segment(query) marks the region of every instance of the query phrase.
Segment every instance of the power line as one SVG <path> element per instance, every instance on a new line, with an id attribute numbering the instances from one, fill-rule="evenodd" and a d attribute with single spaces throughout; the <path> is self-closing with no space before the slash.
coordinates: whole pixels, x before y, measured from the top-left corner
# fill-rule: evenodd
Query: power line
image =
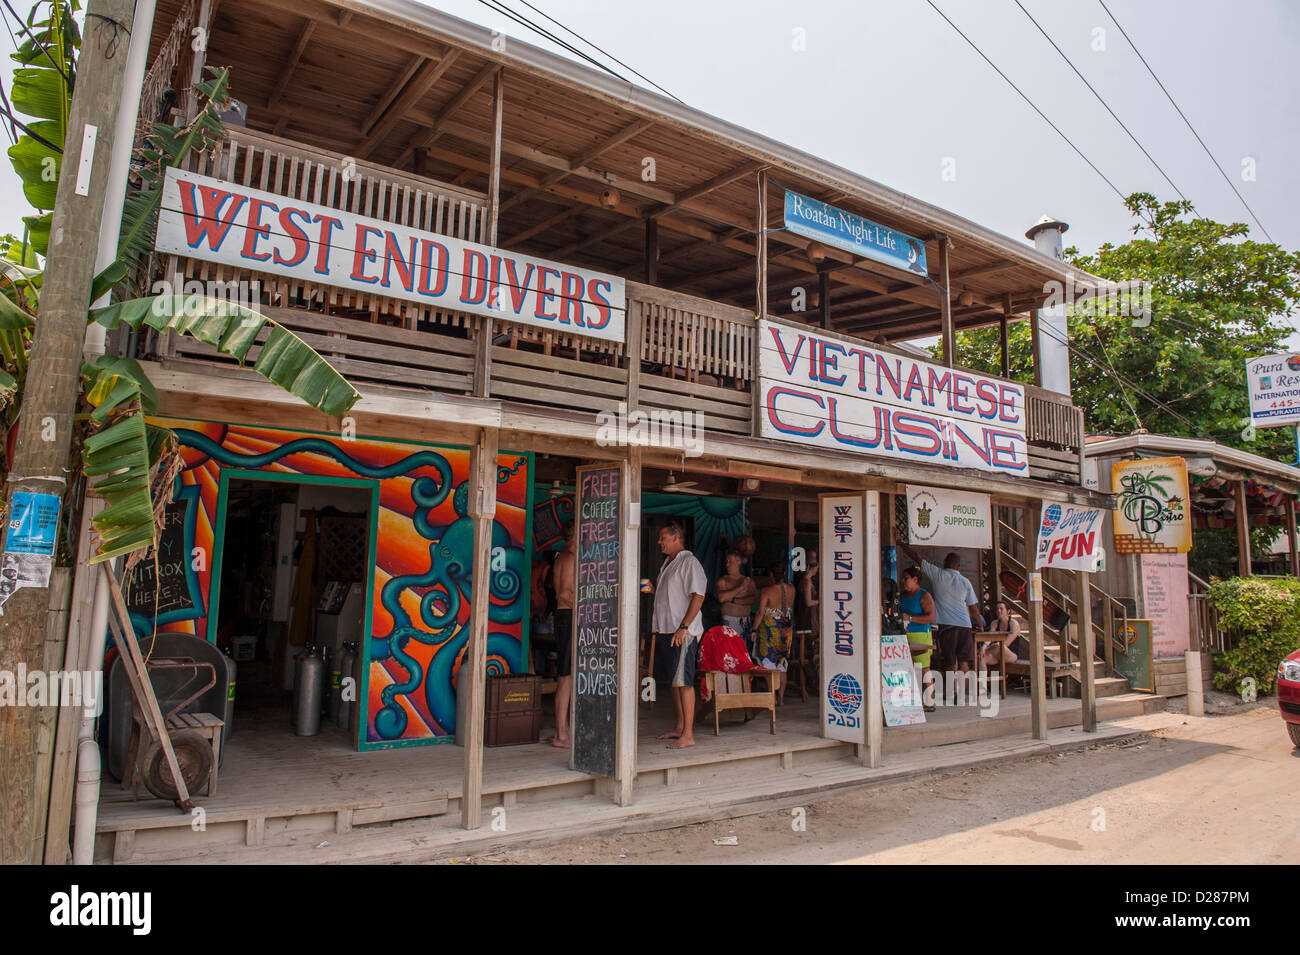
<path id="1" fill-rule="evenodd" d="M 1249 213 L 1270 243 L 1274 241 L 1257 216 L 1193 126 L 1127 33 L 1103 0 L 1099 0 L 1100 4 L 1115 25 L 1173 106 L 1234 193 Z"/>
<path id="2" fill-rule="evenodd" d="M 581 41 L 615 62 L 660 91 L 666 95 L 684 105 L 684 101 L 638 71 L 589 40 L 566 26 L 525 0 L 519 0 L 527 7 Z"/>
<path id="3" fill-rule="evenodd" d="M 506 6 L 502 0 L 477 0 L 482 4 L 492 10 L 506 16 L 514 22 L 540 35 L 598 68 L 631 85 L 630 81 L 616 71 L 522 15 Z"/>
<path id="4" fill-rule="evenodd" d="M 1129 137 L 1181 198 L 1191 204 L 1185 195 L 1111 107 L 1040 24 L 1019 0 L 1015 0 L 1016 4 L 1092 93 L 1097 100 L 1101 103 Z M 1199 219 L 1200 215 L 1192 204 L 1193 210 Z"/>
<path id="5" fill-rule="evenodd" d="M 1106 183 L 1124 203 L 1128 198 L 1082 151 L 999 67 L 935 4 L 933 0 L 925 0 L 930 5 L 1020 96 Z"/>

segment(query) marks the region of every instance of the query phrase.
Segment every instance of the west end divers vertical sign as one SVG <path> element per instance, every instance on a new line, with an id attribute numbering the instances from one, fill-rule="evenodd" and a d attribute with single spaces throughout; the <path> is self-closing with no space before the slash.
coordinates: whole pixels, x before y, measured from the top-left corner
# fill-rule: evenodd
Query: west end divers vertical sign
<path id="1" fill-rule="evenodd" d="M 618 466 L 578 468 L 576 595 L 575 601 L 573 769 L 606 776 L 614 776 L 616 751 L 616 710 L 618 686 L 620 523 L 622 496 L 622 469 Z"/>
<path id="2" fill-rule="evenodd" d="M 823 734 L 826 738 L 858 743 L 864 742 L 864 688 L 866 624 L 865 615 L 865 543 L 866 537 L 864 498 L 862 494 L 823 495 L 820 500 L 821 571 L 822 577 L 821 621 L 822 699 Z"/>
<path id="3" fill-rule="evenodd" d="M 761 436 L 837 450 L 1014 475 L 1026 475 L 1028 468 L 1026 392 L 1022 386 L 878 350 L 801 327 L 762 320 L 758 322 Z"/>
<path id="4" fill-rule="evenodd" d="M 158 251 L 349 289 L 601 339 L 624 342 L 626 322 L 625 280 L 620 277 L 552 262 L 295 199 L 182 170 L 167 169 L 155 243 Z"/>

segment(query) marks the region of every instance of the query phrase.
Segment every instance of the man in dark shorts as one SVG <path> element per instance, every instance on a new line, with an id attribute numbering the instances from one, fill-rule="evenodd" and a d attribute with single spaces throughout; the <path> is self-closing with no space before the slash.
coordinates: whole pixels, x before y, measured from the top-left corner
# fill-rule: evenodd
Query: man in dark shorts
<path id="1" fill-rule="evenodd" d="M 931 586 L 930 591 L 935 603 L 938 628 L 937 640 L 946 673 L 952 673 L 958 669 L 965 674 L 972 669 L 975 659 L 973 633 L 976 628 L 982 630 L 984 626 L 973 585 L 961 572 L 961 558 L 955 551 L 947 554 L 942 568 L 925 560 L 909 545 L 903 544 L 903 549 L 913 560 L 918 561 Z"/>
<path id="2" fill-rule="evenodd" d="M 572 697 L 572 647 L 574 614 L 576 559 L 577 544 L 573 521 L 564 525 L 565 546 L 556 558 L 553 566 L 556 606 L 554 618 L 557 649 L 557 686 L 555 698 L 556 734 L 552 744 L 556 747 L 565 748 L 570 747 L 570 705 Z"/>

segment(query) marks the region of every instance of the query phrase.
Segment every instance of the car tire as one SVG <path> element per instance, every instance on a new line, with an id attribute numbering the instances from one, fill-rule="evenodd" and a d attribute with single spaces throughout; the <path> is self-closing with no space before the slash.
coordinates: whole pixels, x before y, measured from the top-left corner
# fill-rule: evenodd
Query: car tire
<path id="1" fill-rule="evenodd" d="M 1287 726 L 1288 732 L 1294 747 L 1300 748 L 1300 724 L 1287 722 Z"/>

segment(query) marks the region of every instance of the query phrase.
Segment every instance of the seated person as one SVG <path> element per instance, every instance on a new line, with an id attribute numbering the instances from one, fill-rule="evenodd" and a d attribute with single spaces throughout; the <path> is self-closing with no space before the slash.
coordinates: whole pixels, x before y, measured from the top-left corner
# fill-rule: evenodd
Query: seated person
<path id="1" fill-rule="evenodd" d="M 1013 663 L 1029 652 L 1025 640 L 1021 633 L 1019 621 L 1011 617 L 1010 609 L 1006 601 L 999 601 L 996 606 L 996 616 L 989 632 L 1009 633 L 1013 636 L 1005 644 L 1006 663 Z M 982 655 L 982 661 L 985 667 L 1001 666 L 1002 652 L 1000 643 L 985 643 Z"/>

